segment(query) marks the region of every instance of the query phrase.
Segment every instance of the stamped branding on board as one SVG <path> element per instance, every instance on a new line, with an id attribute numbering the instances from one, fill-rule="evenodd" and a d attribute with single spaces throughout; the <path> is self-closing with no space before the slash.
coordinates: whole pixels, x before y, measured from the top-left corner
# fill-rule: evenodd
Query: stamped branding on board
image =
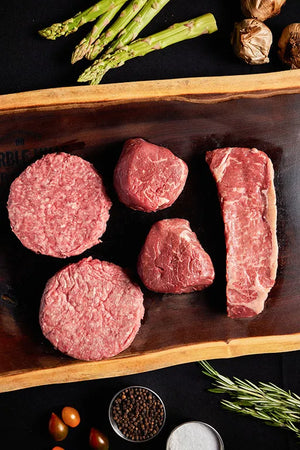
<path id="1" fill-rule="evenodd" d="M 11 183 L 15 176 L 17 176 L 29 164 L 47 153 L 58 152 L 65 152 L 72 153 L 84 147 L 84 143 L 80 142 L 68 142 L 60 145 L 48 146 L 41 146 L 35 145 L 40 141 L 40 137 L 34 140 L 33 136 L 26 136 L 26 131 L 23 135 L 17 135 L 13 138 L 11 136 L 2 137 L 0 144 L 0 186 L 4 187 Z"/>

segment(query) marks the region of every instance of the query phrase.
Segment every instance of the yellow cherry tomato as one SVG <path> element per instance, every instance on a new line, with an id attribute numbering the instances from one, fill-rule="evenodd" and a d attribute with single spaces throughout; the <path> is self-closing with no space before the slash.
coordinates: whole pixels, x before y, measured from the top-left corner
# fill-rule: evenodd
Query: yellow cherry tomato
<path id="1" fill-rule="evenodd" d="M 73 428 L 78 426 L 80 422 L 80 417 L 79 413 L 76 409 L 72 407 L 67 406 L 63 408 L 62 413 L 62 419 L 66 425 L 67 425 Z"/>

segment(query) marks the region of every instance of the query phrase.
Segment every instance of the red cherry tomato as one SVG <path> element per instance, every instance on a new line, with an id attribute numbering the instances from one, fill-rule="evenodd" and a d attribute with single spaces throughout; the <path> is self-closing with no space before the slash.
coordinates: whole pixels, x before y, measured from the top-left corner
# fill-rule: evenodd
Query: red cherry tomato
<path id="1" fill-rule="evenodd" d="M 65 439 L 68 433 L 68 428 L 66 424 L 54 413 L 52 413 L 50 418 L 48 427 L 49 431 L 53 438 L 57 441 L 61 441 Z"/>
<path id="2" fill-rule="evenodd" d="M 59 446 L 56 446 L 51 449 L 53 450 L 65 450 L 63 448 Z"/>
<path id="3" fill-rule="evenodd" d="M 108 438 L 96 428 L 91 428 L 89 438 L 89 443 L 90 447 L 94 450 L 107 450 L 109 449 L 109 445 Z"/>
<path id="4" fill-rule="evenodd" d="M 76 409 L 72 407 L 67 406 L 63 408 L 62 413 L 62 419 L 66 425 L 67 425 L 73 428 L 78 426 L 80 422 L 80 417 L 79 413 Z"/>

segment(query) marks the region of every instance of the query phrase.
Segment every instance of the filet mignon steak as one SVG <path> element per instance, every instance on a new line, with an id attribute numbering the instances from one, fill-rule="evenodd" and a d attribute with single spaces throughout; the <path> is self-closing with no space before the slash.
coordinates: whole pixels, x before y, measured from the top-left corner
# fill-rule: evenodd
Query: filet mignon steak
<path id="1" fill-rule="evenodd" d="M 255 316 L 263 310 L 265 301 L 271 288 L 275 282 L 277 268 L 278 248 L 276 233 L 276 198 L 274 184 L 274 172 L 272 163 L 268 156 L 263 152 L 253 148 L 225 148 L 206 153 L 206 160 L 216 181 L 220 200 L 224 223 L 227 256 L 226 261 L 227 287 L 227 306 L 228 316 L 234 318 L 243 318 Z"/>
<path id="2" fill-rule="evenodd" d="M 184 188 L 188 173 L 188 168 L 185 162 L 176 156 L 168 149 L 148 142 L 140 138 L 126 140 L 114 173 L 114 185 L 120 201 L 132 209 L 139 210 L 146 212 L 152 212 L 166 208 L 172 205 L 178 197 Z"/>
<path id="3" fill-rule="evenodd" d="M 99 239 L 106 230 L 106 224 L 109 218 L 109 210 L 111 206 L 111 202 L 107 195 L 101 178 L 94 168 L 91 163 L 77 156 L 64 153 L 53 153 L 45 156 L 32 164 L 15 179 L 11 186 L 7 205 L 11 228 L 23 245 L 37 253 L 62 258 L 80 254 L 87 249 L 99 243 Z"/>
<path id="4" fill-rule="evenodd" d="M 143 295 L 139 286 L 133 283 L 122 268 L 114 264 L 89 257 L 69 265 L 54 275 L 47 283 L 41 300 L 39 318 L 42 331 L 45 337 L 60 351 L 72 357 L 83 360 L 99 360 L 113 356 L 123 351 L 131 344 L 139 329 L 144 314 Z"/>
<path id="5" fill-rule="evenodd" d="M 145 286 L 150 290 L 162 293 L 187 293 L 198 290 L 201 290 L 210 285 L 214 279 L 214 269 L 209 255 L 205 252 L 197 238 L 196 234 L 191 230 L 189 222 L 184 219 L 173 218 L 175 219 L 166 219 L 156 222 L 151 228 L 144 245 L 140 253 L 138 261 L 138 272 L 141 279 Z"/>

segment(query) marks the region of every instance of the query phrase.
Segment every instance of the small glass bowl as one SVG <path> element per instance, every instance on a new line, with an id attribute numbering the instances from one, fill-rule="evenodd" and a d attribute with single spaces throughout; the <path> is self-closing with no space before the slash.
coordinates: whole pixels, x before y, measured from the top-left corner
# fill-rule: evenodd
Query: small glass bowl
<path id="1" fill-rule="evenodd" d="M 123 389 L 116 393 L 112 399 L 110 403 L 108 412 L 110 424 L 115 432 L 126 441 L 134 443 L 142 443 L 147 442 L 151 440 L 157 436 L 161 431 L 165 423 L 166 419 L 166 411 L 165 406 L 162 400 L 157 393 L 150 389 L 146 387 L 142 386 L 138 386 L 130 386 Z M 159 429 L 156 434 L 145 439 L 139 440 L 133 440 L 125 436 L 120 430 L 116 422 L 113 417 L 112 413 L 113 405 L 117 397 L 125 391 L 130 389 L 142 389 L 147 391 L 153 395 L 161 403 L 163 410 L 163 421 Z"/>
<path id="2" fill-rule="evenodd" d="M 175 433 L 179 429 L 189 424 L 199 424 L 212 434 L 213 434 L 216 439 L 218 446 L 218 450 L 224 450 L 224 444 L 222 439 L 219 433 L 210 425 L 206 423 L 199 421 L 188 421 L 190 422 L 185 422 L 174 428 L 170 434 L 166 444 L 166 450 L 171 450 L 170 442 L 172 437 Z M 205 450 L 211 450 L 211 447 L 210 447 Z M 214 448 L 216 448 L 215 445 Z"/>

